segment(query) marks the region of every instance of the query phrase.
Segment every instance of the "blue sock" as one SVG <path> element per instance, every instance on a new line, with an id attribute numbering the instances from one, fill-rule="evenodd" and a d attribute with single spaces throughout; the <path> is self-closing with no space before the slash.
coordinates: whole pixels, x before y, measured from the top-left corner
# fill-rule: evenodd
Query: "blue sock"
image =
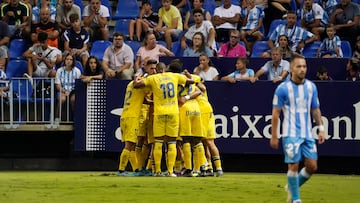
<path id="1" fill-rule="evenodd" d="M 287 172 L 288 184 L 288 188 L 290 191 L 292 195 L 292 200 L 298 200 L 300 199 L 299 184 L 298 174 L 297 172 L 289 171 Z"/>
<path id="2" fill-rule="evenodd" d="M 310 178 L 311 174 L 307 173 L 305 169 L 305 168 L 306 167 L 302 168 L 298 176 L 299 182 L 299 187 L 302 185 Z"/>

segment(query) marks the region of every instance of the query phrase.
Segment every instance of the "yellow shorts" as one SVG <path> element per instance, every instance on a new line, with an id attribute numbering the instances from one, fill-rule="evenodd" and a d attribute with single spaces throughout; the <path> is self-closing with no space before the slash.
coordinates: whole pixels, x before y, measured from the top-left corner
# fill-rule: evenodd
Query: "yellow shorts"
<path id="1" fill-rule="evenodd" d="M 124 142 L 126 141 L 136 143 L 137 137 L 139 130 L 139 118 L 137 117 L 129 117 L 127 118 L 121 118 L 120 121 L 120 125 L 122 137 L 121 139 L 123 143 Z"/>
<path id="2" fill-rule="evenodd" d="M 206 139 L 214 139 L 216 138 L 215 129 L 215 118 L 213 112 L 209 113 L 203 113 L 201 114 L 202 126 L 203 131 L 205 140 Z"/>
<path id="3" fill-rule="evenodd" d="M 201 114 L 199 105 L 196 100 L 192 100 L 188 101 L 179 109 L 180 113 L 180 118 L 179 116 L 180 121 L 179 130 L 179 135 L 182 136 L 188 136 L 203 137 L 201 118 Z"/>
<path id="4" fill-rule="evenodd" d="M 166 114 L 164 115 L 154 115 L 153 130 L 154 136 L 155 138 L 165 136 L 165 135 L 171 137 L 178 137 L 179 127 L 179 114 Z"/>

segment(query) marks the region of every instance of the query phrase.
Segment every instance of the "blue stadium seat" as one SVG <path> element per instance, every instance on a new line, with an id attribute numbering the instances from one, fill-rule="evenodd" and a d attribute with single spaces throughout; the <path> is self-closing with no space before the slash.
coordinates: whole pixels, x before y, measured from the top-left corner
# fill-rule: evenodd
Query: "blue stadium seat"
<path id="1" fill-rule="evenodd" d="M 127 38 L 129 36 L 128 27 L 129 27 L 130 19 L 118 19 L 115 24 L 114 28 L 114 32 L 119 32 L 123 33 Z"/>
<path id="2" fill-rule="evenodd" d="M 321 42 L 319 41 L 315 41 L 315 42 L 305 45 L 303 52 L 303 56 L 307 58 L 316 58 L 317 56 L 317 51 L 321 44 Z"/>
<path id="3" fill-rule="evenodd" d="M 122 19 L 133 19 L 138 17 L 139 15 L 139 7 L 137 1 L 138 0 L 125 0 L 123 1 L 118 1 L 115 14 L 115 15 L 111 18 L 115 20 Z"/>
<path id="4" fill-rule="evenodd" d="M 10 79 L 14 77 L 23 77 L 23 74 L 26 73 L 27 73 L 27 61 L 25 60 L 19 60 L 15 59 L 17 60 L 10 60 L 7 65 L 6 72 L 7 77 Z"/>
<path id="5" fill-rule="evenodd" d="M 266 51 L 270 49 L 269 48 L 267 41 L 256 41 L 253 47 L 252 51 L 251 58 L 261 57 L 261 54 Z"/>
<path id="6" fill-rule="evenodd" d="M 343 53 L 343 57 L 345 58 L 349 58 L 352 57 L 353 53 L 352 54 L 352 49 L 350 44 L 349 41 L 343 40 L 341 42 L 341 48 Z"/>
<path id="7" fill-rule="evenodd" d="M 159 10 L 162 6 L 162 4 L 160 0 L 150 0 L 149 2 L 151 3 L 152 9 L 154 12 L 158 13 Z"/>
<path id="8" fill-rule="evenodd" d="M 134 54 L 134 60 L 136 57 L 137 52 L 141 45 L 140 42 L 134 41 L 125 41 L 126 44 L 130 46 Z"/>
<path id="9" fill-rule="evenodd" d="M 165 41 L 159 40 L 158 39 L 157 44 L 161 45 L 165 47 L 167 47 L 167 45 Z"/>
<path id="10" fill-rule="evenodd" d="M 83 75 L 84 72 L 84 68 L 81 62 L 77 60 L 76 59 L 75 66 L 76 67 L 80 70 Z"/>
<path id="11" fill-rule="evenodd" d="M 9 49 L 9 59 L 23 59 L 25 58 L 21 55 L 29 48 L 30 44 L 27 40 L 21 39 L 14 39 L 10 42 Z"/>
<path id="12" fill-rule="evenodd" d="M 209 12 L 211 15 L 212 16 L 214 15 L 214 11 L 216 7 L 216 3 L 215 0 L 204 0 L 203 7 L 205 10 L 209 11 Z"/>
<path id="13" fill-rule="evenodd" d="M 97 57 L 99 61 L 102 61 L 104 53 L 107 47 L 111 45 L 112 43 L 110 41 L 98 40 L 99 41 L 95 41 L 92 45 L 91 52 L 90 50 L 90 55 L 93 56 Z"/>
<path id="14" fill-rule="evenodd" d="M 231 0 L 231 4 L 234 5 L 241 6 L 241 1 L 239 0 Z"/>
<path id="15" fill-rule="evenodd" d="M 101 4 L 105 6 L 109 9 L 109 13 L 111 17 L 112 15 L 112 9 L 111 2 L 108 0 L 101 0 Z"/>
<path id="16" fill-rule="evenodd" d="M 172 43 L 172 50 L 171 50 L 174 54 L 176 57 L 182 57 L 183 55 L 183 50 L 181 48 L 181 43 L 178 41 L 176 41 Z"/>
<path id="17" fill-rule="evenodd" d="M 72 1 L 75 2 L 73 3 L 80 7 L 81 16 L 83 14 L 84 6 L 83 2 L 81 1 L 83 0 L 76 0 Z M 82 19 L 82 16 L 81 17 Z"/>
<path id="18" fill-rule="evenodd" d="M 32 101 L 31 98 L 33 94 L 33 88 L 29 80 L 27 79 L 12 79 L 10 83 L 11 86 L 12 84 L 13 91 L 16 95 L 16 98 L 14 98 L 14 102 L 23 102 Z"/>

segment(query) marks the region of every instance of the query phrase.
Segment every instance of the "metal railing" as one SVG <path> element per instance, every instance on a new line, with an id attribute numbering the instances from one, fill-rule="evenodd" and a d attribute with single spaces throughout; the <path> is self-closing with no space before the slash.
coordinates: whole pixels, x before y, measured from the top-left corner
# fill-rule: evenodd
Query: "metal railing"
<path id="1" fill-rule="evenodd" d="M 73 125 L 72 112 L 70 104 L 69 97 L 66 97 L 66 100 L 63 105 L 58 105 L 59 97 L 55 87 L 55 78 L 34 78 L 30 80 L 26 78 L 12 78 L 8 83 L 9 89 L 6 93 L 0 96 L 0 130 L 6 131 L 7 130 L 27 130 L 31 131 L 54 130 L 73 130 Z M 59 115 L 55 115 L 56 112 L 60 112 Z M 60 119 L 54 119 L 58 117 Z"/>

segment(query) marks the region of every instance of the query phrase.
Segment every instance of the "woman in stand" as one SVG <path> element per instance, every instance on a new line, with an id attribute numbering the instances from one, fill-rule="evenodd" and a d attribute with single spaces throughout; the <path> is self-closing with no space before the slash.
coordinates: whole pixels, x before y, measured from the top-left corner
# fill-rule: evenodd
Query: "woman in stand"
<path id="1" fill-rule="evenodd" d="M 191 44 L 191 46 L 187 47 L 184 51 L 183 56 L 186 57 L 198 57 L 202 54 L 206 54 L 207 56 L 212 57 L 213 55 L 212 51 L 210 49 L 206 44 L 204 35 L 200 32 L 196 32 L 193 36 Z"/>
<path id="2" fill-rule="evenodd" d="M 204 81 L 217 80 L 218 80 L 219 74 L 219 73 L 215 67 L 213 65 L 209 57 L 205 54 L 201 54 L 199 58 L 199 64 L 194 70 L 194 74 L 199 75 Z"/>
<path id="3" fill-rule="evenodd" d="M 102 67 L 100 61 L 94 56 L 90 56 L 86 64 L 84 72 L 84 75 L 81 75 L 80 77 L 83 81 L 84 82 L 89 83 L 94 79 L 102 79 L 104 74 L 103 73 Z"/>

